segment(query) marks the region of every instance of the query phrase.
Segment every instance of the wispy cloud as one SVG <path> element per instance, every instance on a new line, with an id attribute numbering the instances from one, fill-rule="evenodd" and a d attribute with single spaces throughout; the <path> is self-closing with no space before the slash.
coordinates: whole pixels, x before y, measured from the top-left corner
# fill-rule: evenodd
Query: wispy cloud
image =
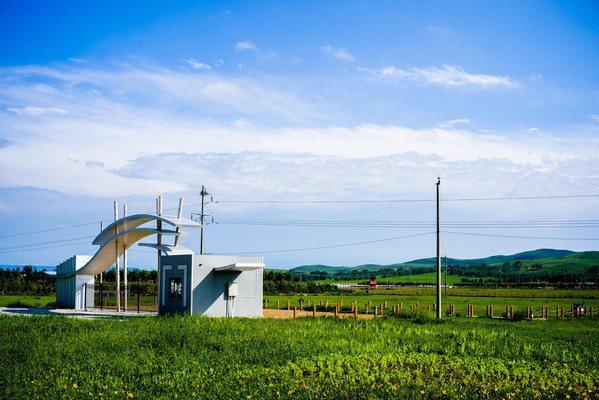
<path id="1" fill-rule="evenodd" d="M 250 127 L 254 126 L 251 122 L 243 118 L 232 120 L 230 124 L 235 127 L 242 128 Z"/>
<path id="2" fill-rule="evenodd" d="M 437 67 L 404 69 L 393 67 L 387 67 L 378 69 L 362 68 L 358 69 L 383 79 L 402 81 L 409 81 L 429 85 L 447 87 L 472 87 L 484 89 L 501 88 L 513 88 L 517 85 L 509 76 L 498 76 L 483 74 L 472 74 L 465 71 L 460 66 L 452 66 L 444 64 L 441 68 Z"/>
<path id="3" fill-rule="evenodd" d="M 249 40 L 245 40 L 247 41 L 242 41 L 237 43 L 235 46 L 235 50 L 238 51 L 244 51 L 251 50 L 256 51 L 259 49 Z"/>
<path id="4" fill-rule="evenodd" d="M 6 108 L 7 111 L 13 112 L 20 115 L 30 115 L 34 116 L 46 114 L 60 114 L 65 115 L 69 113 L 65 110 L 60 108 L 48 108 L 32 106 L 21 108 Z"/>
<path id="5" fill-rule="evenodd" d="M 326 44 L 320 48 L 324 53 L 335 58 L 339 60 L 352 62 L 356 59 L 348 52 L 345 49 L 341 48 L 335 48 L 330 45 L 331 44 Z"/>
<path id="6" fill-rule="evenodd" d="M 471 124 L 471 120 L 468 118 L 461 118 L 463 119 L 458 119 L 450 120 L 445 123 L 440 124 L 439 126 L 443 128 L 451 127 L 451 126 L 467 124 Z"/>
<path id="7" fill-rule="evenodd" d="M 193 58 L 189 58 L 191 59 L 185 60 L 187 64 L 189 64 L 193 69 L 200 70 L 210 70 L 211 68 L 211 66 L 207 64 L 200 62 Z"/>
<path id="8" fill-rule="evenodd" d="M 437 25 L 431 24 L 427 25 L 427 31 L 431 32 L 437 36 L 443 39 L 448 38 L 452 36 L 452 35 L 451 31 L 447 25 L 440 23 L 442 24 L 435 24 Z"/>

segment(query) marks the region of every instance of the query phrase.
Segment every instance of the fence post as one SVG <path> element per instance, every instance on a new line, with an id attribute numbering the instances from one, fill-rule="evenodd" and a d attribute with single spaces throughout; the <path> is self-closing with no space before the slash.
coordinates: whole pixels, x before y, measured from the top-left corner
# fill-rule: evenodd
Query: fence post
<path id="1" fill-rule="evenodd" d="M 316 316 L 316 302 L 314 302 L 313 305 L 313 318 L 317 317 Z"/>
<path id="2" fill-rule="evenodd" d="M 276 309 L 279 310 L 279 302 L 280 302 L 278 298 L 277 300 L 277 304 Z"/>
<path id="3" fill-rule="evenodd" d="M 264 299 L 264 309 L 267 309 L 268 307 L 268 300 L 266 299 Z"/>
<path id="4" fill-rule="evenodd" d="M 294 309 L 293 318 L 296 319 L 297 317 L 297 307 L 294 307 Z"/>
<path id="5" fill-rule="evenodd" d="M 290 300 L 287 300 L 287 309 L 289 312 L 290 308 Z"/>
<path id="6" fill-rule="evenodd" d="M 103 286 L 101 282 L 100 284 L 100 307 L 102 311 L 103 309 Z"/>

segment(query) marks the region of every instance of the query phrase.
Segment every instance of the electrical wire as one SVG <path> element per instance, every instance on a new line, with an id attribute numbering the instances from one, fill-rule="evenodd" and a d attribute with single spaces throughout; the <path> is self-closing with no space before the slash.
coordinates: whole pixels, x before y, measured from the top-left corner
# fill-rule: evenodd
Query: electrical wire
<path id="1" fill-rule="evenodd" d="M 65 247 L 78 245 L 89 244 L 89 242 L 87 241 L 84 241 L 80 242 L 75 242 L 63 244 L 35 247 L 30 247 L 17 249 L 5 250 L 0 250 L 0 254 L 27 251 L 32 251 L 46 249 L 62 247 Z"/>
<path id="2" fill-rule="evenodd" d="M 362 228 L 411 228 L 436 227 L 436 222 L 416 221 L 344 220 L 346 221 L 334 220 L 302 220 L 282 219 L 284 220 L 270 219 L 230 218 L 214 218 L 216 224 L 250 225 L 273 226 L 286 226 L 299 227 L 304 226 Z M 470 228 L 474 227 L 479 228 L 594 228 L 599 227 L 599 220 L 574 220 L 552 221 L 539 220 L 539 221 L 451 221 L 442 223 L 444 226 L 454 228 Z"/>
<path id="3" fill-rule="evenodd" d="M 492 237 L 508 238 L 521 239 L 531 239 L 554 240 L 558 240 L 579 241 L 598 241 L 599 238 L 574 238 L 552 237 L 544 237 L 528 236 L 506 235 L 487 234 L 473 233 L 460 232 L 446 231 L 441 231 L 441 233 L 445 233 L 459 235 L 473 236 Z"/>
<path id="4" fill-rule="evenodd" d="M 391 241 L 422 236 L 429 235 L 436 233 L 437 232 L 428 232 L 424 233 L 402 236 L 380 239 L 367 241 L 348 243 L 315 247 L 280 250 L 270 251 L 239 252 L 233 253 L 231 254 L 267 254 L 282 253 L 315 250 L 334 248 L 345 247 L 367 244 Z"/>
<path id="5" fill-rule="evenodd" d="M 284 200 L 216 200 L 215 203 L 239 203 L 262 204 L 316 204 L 339 203 L 398 203 L 421 202 L 435 202 L 437 199 L 396 199 L 382 200 L 371 199 L 367 200 Z M 599 194 L 585 194 L 583 195 L 560 195 L 538 196 L 499 197 L 479 198 L 468 198 L 440 199 L 441 202 L 462 201 L 486 201 L 509 200 L 526 200 L 549 199 L 582 198 L 594 198 L 599 197 Z"/>
<path id="6" fill-rule="evenodd" d="M 42 230 L 26 232 L 11 234 L 4 235 L 0 235 L 0 238 L 3 238 L 21 236 L 35 234 L 40 233 L 44 233 L 54 231 L 69 229 L 87 226 L 97 224 L 101 221 L 95 221 L 97 222 L 93 222 L 82 224 L 63 227 L 53 228 Z"/>
<path id="7" fill-rule="evenodd" d="M 32 243 L 30 243 L 23 245 L 10 246 L 6 247 L 0 248 L 0 252 L 4 252 L 6 250 L 10 250 L 22 248 L 36 247 L 38 246 L 47 245 L 72 241 L 82 240 L 95 238 L 95 236 L 89 236 L 85 237 L 81 237 L 65 239 L 46 242 Z"/>

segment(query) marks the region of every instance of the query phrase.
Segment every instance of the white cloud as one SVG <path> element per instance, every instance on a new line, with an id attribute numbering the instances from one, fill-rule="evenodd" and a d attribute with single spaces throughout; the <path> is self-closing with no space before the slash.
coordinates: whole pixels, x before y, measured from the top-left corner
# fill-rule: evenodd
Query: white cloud
<path id="1" fill-rule="evenodd" d="M 452 66 L 444 64 L 442 68 L 435 67 L 423 68 L 414 68 L 407 70 L 401 69 L 394 67 L 387 67 L 379 69 L 359 68 L 360 71 L 364 71 L 381 78 L 400 81 L 406 80 L 428 85 L 450 87 L 459 87 L 464 86 L 485 89 L 489 89 L 498 87 L 509 88 L 513 88 L 517 85 L 512 79 L 506 76 L 496 76 L 484 74 L 472 74 L 465 72 L 460 66 Z"/>
<path id="2" fill-rule="evenodd" d="M 235 47 L 235 50 L 238 51 L 242 51 L 251 50 L 255 51 L 258 49 L 257 48 L 251 41 L 247 40 L 246 41 L 238 42 Z"/>
<path id="3" fill-rule="evenodd" d="M 239 118 L 241 119 L 236 119 L 230 123 L 231 125 L 239 128 L 243 128 L 250 127 L 254 126 L 251 122 L 243 118 Z"/>
<path id="4" fill-rule="evenodd" d="M 48 108 L 32 106 L 30 106 L 23 108 L 6 108 L 7 111 L 13 112 L 20 115 L 33 115 L 54 114 L 58 114 L 65 115 L 69 113 L 65 110 L 60 108 Z"/>
<path id="5" fill-rule="evenodd" d="M 463 119 L 458 119 L 450 120 L 445 123 L 439 125 L 439 127 L 444 128 L 462 124 L 471 124 L 471 120 L 468 118 L 461 118 Z"/>
<path id="6" fill-rule="evenodd" d="M 211 68 L 211 66 L 207 64 L 200 62 L 193 58 L 191 58 L 185 61 L 193 68 L 197 70 L 210 70 Z"/>
<path id="7" fill-rule="evenodd" d="M 563 138 L 546 132 L 520 136 L 521 130 L 482 134 L 469 128 L 470 118 L 452 119 L 442 126 L 418 129 L 388 124 L 361 124 L 343 127 L 340 123 L 314 124 L 315 120 L 330 109 L 295 92 L 295 87 L 284 80 L 269 76 L 258 78 L 226 78 L 216 75 L 155 68 L 100 70 L 86 66 L 74 68 L 40 68 L 26 67 L 0 71 L 6 83 L 0 95 L 1 104 L 38 104 L 37 108 L 46 112 L 59 104 L 70 112 L 60 118 L 28 118 L 31 109 L 14 107 L 0 118 L 3 146 L 0 150 L 0 171 L 11 171 L 0 175 L 0 187 L 27 186 L 73 194 L 107 197 L 180 191 L 197 181 L 177 166 L 161 162 L 167 159 L 164 154 L 179 154 L 185 159 L 213 153 L 205 178 L 235 183 L 241 180 L 257 187 L 284 180 L 281 189 L 290 192 L 300 190 L 291 184 L 293 179 L 321 182 L 323 195 L 327 187 L 350 191 L 356 189 L 353 175 L 363 177 L 368 186 L 391 187 L 390 179 L 407 179 L 403 171 L 420 171 L 413 179 L 427 180 L 439 170 L 448 175 L 462 174 L 468 182 L 468 173 L 480 179 L 482 172 L 468 170 L 485 166 L 493 169 L 497 183 L 486 182 L 485 191 L 499 192 L 515 171 L 522 174 L 539 170 L 559 171 L 560 178 L 575 170 L 574 179 L 568 184 L 596 179 L 580 172 L 584 161 L 595 167 L 599 138 L 573 132 Z M 251 154 L 226 173 L 210 175 L 215 168 L 239 154 Z M 389 178 L 384 174 L 388 158 L 402 161 Z M 153 167 L 137 173 L 141 160 L 161 160 Z M 289 178 L 277 175 L 274 167 L 279 164 L 285 164 Z M 303 162 L 322 167 L 321 176 L 307 166 L 299 168 Z M 337 172 L 327 175 L 329 168 Z"/>
<path id="8" fill-rule="evenodd" d="M 342 48 L 335 48 L 328 44 L 320 48 L 324 53 L 333 57 L 339 60 L 352 62 L 356 59 L 344 49 Z"/>
<path id="9" fill-rule="evenodd" d="M 441 38 L 447 38 L 452 36 L 451 30 L 444 24 L 436 24 L 438 25 L 429 24 L 426 29 L 430 32 Z"/>
<path id="10" fill-rule="evenodd" d="M 599 122 L 599 115 L 595 114 L 593 114 L 589 117 L 592 119 L 596 122 Z"/>

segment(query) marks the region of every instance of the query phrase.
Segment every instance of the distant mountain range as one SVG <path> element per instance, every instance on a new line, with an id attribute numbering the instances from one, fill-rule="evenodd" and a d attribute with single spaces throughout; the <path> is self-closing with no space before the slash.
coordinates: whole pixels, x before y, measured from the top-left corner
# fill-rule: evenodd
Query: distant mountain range
<path id="1" fill-rule="evenodd" d="M 507 262 L 521 261 L 540 260 L 570 256 L 578 253 L 567 250 L 545 249 L 539 249 L 518 253 L 511 255 L 495 255 L 484 258 L 472 259 L 465 259 L 447 258 L 447 263 L 451 265 L 460 265 L 467 266 L 483 264 L 492 265 Z M 401 263 L 387 265 L 371 264 L 360 265 L 353 267 L 336 267 L 324 265 L 309 265 L 301 266 L 291 269 L 290 272 L 305 273 L 309 273 L 315 271 L 322 271 L 330 273 L 343 272 L 354 270 L 363 270 L 374 271 L 386 268 L 411 268 L 436 266 L 436 256 L 429 258 L 417 259 L 412 261 Z M 596 252 L 584 252 L 579 254 L 594 253 Z M 597 261 L 599 263 L 599 256 Z"/>

